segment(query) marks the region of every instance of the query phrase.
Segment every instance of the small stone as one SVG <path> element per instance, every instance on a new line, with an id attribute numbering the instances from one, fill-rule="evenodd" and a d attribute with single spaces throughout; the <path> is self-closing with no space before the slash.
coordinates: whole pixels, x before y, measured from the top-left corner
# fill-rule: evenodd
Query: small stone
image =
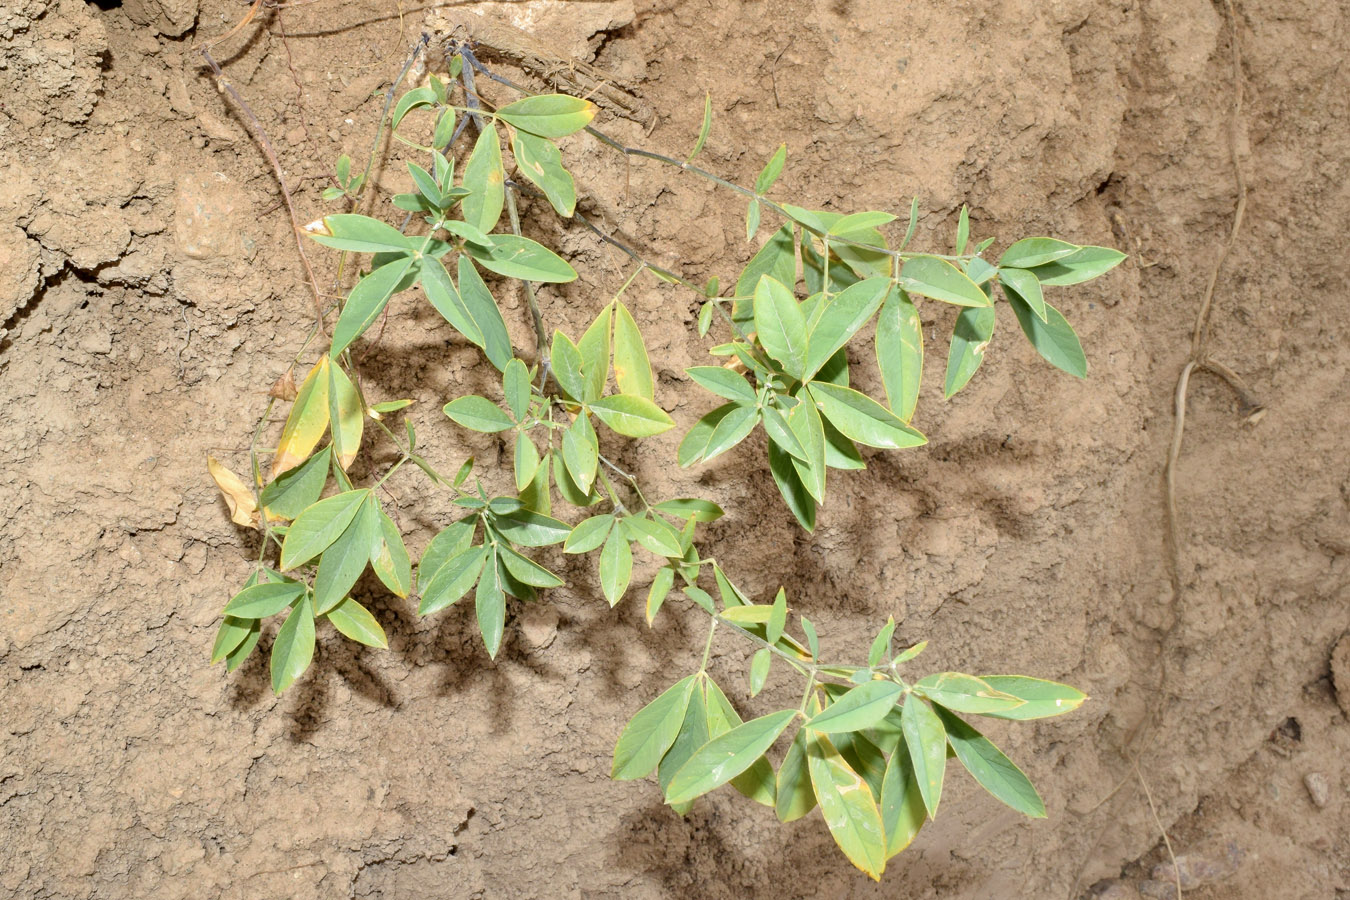
<path id="1" fill-rule="evenodd" d="M 1305 775 L 1303 780 L 1313 803 L 1319 809 L 1325 808 L 1330 798 L 1330 784 L 1328 778 L 1320 772 L 1312 772 Z"/>

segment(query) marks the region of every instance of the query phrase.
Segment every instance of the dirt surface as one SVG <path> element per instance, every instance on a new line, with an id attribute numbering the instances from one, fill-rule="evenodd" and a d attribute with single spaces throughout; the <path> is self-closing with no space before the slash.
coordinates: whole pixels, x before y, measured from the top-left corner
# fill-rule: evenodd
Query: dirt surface
<path id="1" fill-rule="evenodd" d="M 277 700 L 258 657 L 232 677 L 206 664 L 220 608 L 247 574 L 257 539 L 233 525 L 203 467 L 208 450 L 238 468 L 268 390 L 306 340 L 313 310 L 273 175 L 238 114 L 203 71 L 192 42 L 226 34 L 246 7 L 226 0 L 16 0 L 0 9 L 0 705 L 0 897 L 79 898 L 849 897 L 1046 898 L 1168 896 L 1166 826 L 1191 898 L 1350 897 L 1350 604 L 1350 455 L 1345 448 L 1350 291 L 1336 242 L 1350 230 L 1347 4 L 1244 0 L 1236 8 L 1245 101 L 1235 146 L 1250 189 L 1245 222 L 1217 284 L 1210 351 L 1249 382 L 1268 412 L 1251 425 L 1222 381 L 1196 375 L 1178 478 L 1182 539 L 1179 595 L 1169 583 L 1161 486 L 1176 384 L 1199 300 L 1231 226 L 1237 196 L 1229 136 L 1234 90 L 1226 7 L 1199 0 L 699 3 L 586 4 L 528 21 L 540 38 L 636 83 L 657 119 L 604 123 L 624 140 L 681 155 L 696 135 L 705 89 L 716 113 L 703 164 L 746 183 L 783 139 L 791 152 L 778 195 L 829 209 L 903 208 L 921 196 L 921 243 L 946 244 L 964 201 L 977 236 L 1045 233 L 1129 250 L 1133 259 L 1101 281 L 1059 294 L 1093 365 L 1082 383 L 1042 365 L 1003 314 L 985 370 L 951 403 L 939 395 L 948 312 L 928 306 L 933 342 L 917 423 L 932 440 L 923 450 L 870 454 L 868 471 L 838 476 L 814 536 L 792 527 L 754 444 L 690 472 L 671 466 L 679 430 L 618 455 L 660 496 L 706 495 L 731 512 L 709 532 L 718 556 L 756 596 L 796 582 L 796 603 L 843 653 L 893 614 L 903 641 L 930 639 L 927 667 L 1021 672 L 1073 682 L 1094 699 L 1071 717 L 991 731 L 1043 790 L 1050 818 L 1026 822 L 956 777 L 939 818 L 874 886 L 842 860 L 817 816 L 786 826 L 737 795 L 719 791 L 683 820 L 662 806 L 656 786 L 609 781 L 609 752 L 624 720 L 698 659 L 700 619 L 674 611 L 649 632 L 632 600 L 610 612 L 586 564 L 562 561 L 570 586 L 512 614 L 502 655 L 491 663 L 464 608 L 426 620 L 372 583 L 362 589 L 392 638 L 386 653 L 323 635 L 313 671 Z M 385 90 L 407 56 L 426 13 L 369 0 L 321 1 L 268 12 L 215 50 L 231 80 L 254 107 L 292 180 L 302 221 L 330 211 L 318 197 L 337 154 L 367 147 Z M 749 256 L 739 199 L 575 138 L 565 146 L 589 214 L 695 280 L 732 276 Z M 438 410 L 450 394 L 493 389 L 476 350 L 406 296 L 361 369 L 380 397 L 415 397 L 414 420 L 431 456 L 450 468 L 471 451 L 487 469 L 504 457 L 498 442 L 451 427 Z M 683 427 L 712 405 L 681 369 L 707 361 L 688 292 L 643 281 L 627 296 L 650 343 L 662 400 Z M 534 207 L 529 228 L 573 254 L 582 280 L 543 294 L 548 320 L 576 335 L 625 278 L 621 257 Z M 453 514 L 413 477 L 393 484 L 402 528 L 416 550 Z M 713 669 L 727 686 L 743 685 L 744 647 L 719 644 Z M 533 346 L 521 297 L 501 298 L 517 348 Z M 392 148 L 378 183 L 399 190 L 402 150 Z M 770 683 L 764 708 L 797 690 L 786 678 Z M 330 257 L 313 255 L 322 282 L 334 279 Z M 372 469 L 389 462 L 389 447 L 369 446 Z"/>

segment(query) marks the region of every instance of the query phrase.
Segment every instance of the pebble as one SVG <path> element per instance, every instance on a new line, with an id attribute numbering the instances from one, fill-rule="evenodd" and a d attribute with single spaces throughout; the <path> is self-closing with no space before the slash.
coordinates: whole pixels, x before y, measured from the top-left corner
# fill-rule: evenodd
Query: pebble
<path id="1" fill-rule="evenodd" d="M 1304 776 L 1304 783 L 1315 806 L 1320 809 L 1325 808 L 1329 801 L 1330 795 L 1330 784 L 1328 778 L 1320 772 L 1310 772 Z"/>

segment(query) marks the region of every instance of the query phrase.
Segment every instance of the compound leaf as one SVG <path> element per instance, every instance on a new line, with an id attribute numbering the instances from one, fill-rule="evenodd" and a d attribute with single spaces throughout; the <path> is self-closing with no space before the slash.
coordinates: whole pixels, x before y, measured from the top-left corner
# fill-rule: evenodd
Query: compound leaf
<path id="1" fill-rule="evenodd" d="M 691 675 L 677 682 L 644 707 L 632 718 L 619 737 L 614 750 L 611 777 L 617 780 L 632 780 L 645 777 L 656 768 L 679 735 L 696 685 L 697 676 Z"/>

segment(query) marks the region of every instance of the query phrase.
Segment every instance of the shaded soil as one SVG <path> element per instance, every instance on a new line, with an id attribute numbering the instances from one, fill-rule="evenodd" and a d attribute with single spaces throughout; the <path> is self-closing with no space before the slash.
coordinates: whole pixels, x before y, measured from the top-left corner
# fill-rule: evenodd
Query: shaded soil
<path id="1" fill-rule="evenodd" d="M 1257 0 L 1236 7 L 1245 100 L 1235 148 L 1250 189 L 1245 223 L 1217 285 L 1210 350 L 1249 382 L 1268 411 L 1248 424 L 1222 381 L 1195 378 L 1178 481 L 1182 539 L 1179 593 L 1169 579 L 1161 484 L 1176 376 L 1187 356 L 1196 308 L 1231 225 L 1236 195 L 1229 135 L 1234 90 L 1226 7 L 1197 0 L 1003 2 L 582 3 L 535 24 L 541 38 L 634 81 L 658 115 L 649 127 L 619 118 L 604 126 L 632 144 L 686 153 L 710 90 L 716 119 L 703 164 L 746 184 L 782 140 L 790 151 L 779 193 L 812 208 L 901 210 L 920 195 L 922 245 L 945 245 L 966 202 L 976 236 L 1045 233 L 1129 250 L 1133 259 L 1104 279 L 1059 295 L 1092 360 L 1083 383 L 1042 365 L 1002 313 L 988 363 L 952 402 L 939 395 L 948 312 L 933 308 L 928 376 L 916 422 L 932 442 L 918 451 L 869 455 L 867 471 L 837 476 L 814 536 L 791 527 L 754 444 L 693 471 L 671 466 L 679 430 L 618 454 L 658 495 L 706 495 L 731 513 L 710 530 L 717 554 L 757 596 L 797 583 L 797 604 L 842 652 L 894 614 L 902 641 L 930 640 L 929 668 L 1024 672 L 1078 684 L 1094 699 L 1072 717 L 991 732 L 1043 789 L 1050 818 L 1029 823 L 956 778 L 939 817 L 877 887 L 847 866 L 816 816 L 785 826 L 735 794 L 717 793 L 683 820 L 662 806 L 655 786 L 608 780 L 612 740 L 638 706 L 698 661 L 700 620 L 675 611 L 650 632 L 633 604 L 607 610 L 590 568 L 562 560 L 570 586 L 513 613 L 498 661 L 488 661 L 466 609 L 421 621 L 410 603 L 364 588 L 392 640 L 387 653 L 326 636 L 304 681 L 275 700 L 258 657 L 231 678 L 206 663 L 220 608 L 248 572 L 257 540 L 234 526 L 203 468 L 208 450 L 240 469 L 267 391 L 306 341 L 312 308 L 273 174 L 238 116 L 202 69 L 191 44 L 229 31 L 243 7 L 223 0 L 18 0 L 0 10 L 0 661 L 0 897 L 1004 897 L 1165 896 L 1160 824 L 1198 882 L 1190 897 L 1350 897 L 1350 644 L 1350 455 L 1345 448 L 1350 290 L 1336 243 L 1350 228 L 1347 5 Z M 330 210 L 318 197 L 337 154 L 360 154 L 426 13 L 358 0 L 268 11 L 216 52 L 268 131 L 306 221 Z M 587 213 L 694 280 L 732 276 L 749 256 L 739 199 L 575 139 L 565 146 Z M 493 390 L 477 354 L 412 298 L 403 298 L 361 367 L 379 396 L 412 398 L 421 441 L 448 467 L 472 452 L 485 469 L 507 458 L 497 441 L 450 427 L 438 410 L 451 394 Z M 651 344 L 662 400 L 683 427 L 711 405 L 681 370 L 707 361 L 688 292 L 642 280 L 626 296 Z M 622 257 L 532 208 L 529 227 L 573 256 L 583 279 L 543 295 L 548 321 L 576 335 L 627 276 Z M 402 528 L 416 549 L 453 513 L 410 478 L 393 486 Z M 532 346 L 526 307 L 508 291 L 501 299 L 516 347 Z M 740 685 L 745 648 L 728 643 L 713 662 L 722 683 Z M 402 148 L 387 151 L 379 188 L 400 190 Z M 763 702 L 787 701 L 797 687 L 783 678 Z M 314 255 L 322 282 L 336 277 L 327 257 Z"/>

